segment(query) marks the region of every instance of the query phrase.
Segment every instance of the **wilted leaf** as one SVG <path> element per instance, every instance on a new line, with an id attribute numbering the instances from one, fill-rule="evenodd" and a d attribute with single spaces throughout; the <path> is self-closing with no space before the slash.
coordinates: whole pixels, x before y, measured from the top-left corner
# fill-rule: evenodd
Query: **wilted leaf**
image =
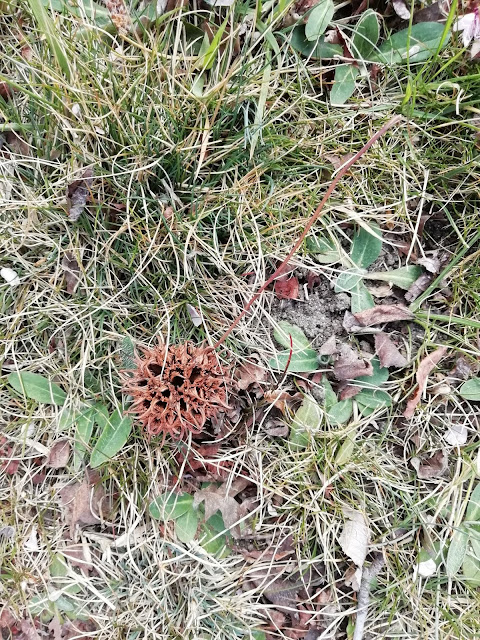
<path id="1" fill-rule="evenodd" d="M 54 443 L 51 449 L 46 462 L 47 466 L 54 469 L 58 469 L 66 467 L 68 460 L 70 456 L 70 446 L 69 441 L 65 439 L 61 439 Z"/>
<path id="2" fill-rule="evenodd" d="M 33 621 L 29 619 L 25 619 L 15 625 L 15 626 L 19 628 L 20 633 L 15 635 L 16 640 L 41 640 Z"/>
<path id="3" fill-rule="evenodd" d="M 375 389 L 379 387 L 384 384 L 388 380 L 389 376 L 389 372 L 387 368 L 380 366 L 379 358 L 375 357 L 370 360 L 373 370 L 373 374 L 366 376 L 361 376 L 356 378 L 355 381 L 358 385 L 359 383 L 362 388 L 370 389 L 374 388 Z"/>
<path id="4" fill-rule="evenodd" d="M 8 382 L 16 391 L 28 398 L 33 399 L 39 402 L 61 406 L 64 404 L 67 395 L 59 386 L 40 375 L 27 371 L 15 372 L 8 375 Z"/>
<path id="5" fill-rule="evenodd" d="M 346 507 L 342 510 L 346 519 L 343 530 L 339 539 L 339 543 L 344 553 L 359 567 L 363 567 L 367 553 L 370 540 L 370 531 L 366 524 L 363 514 L 359 511 Z"/>
<path id="6" fill-rule="evenodd" d="M 386 368 L 393 367 L 401 368 L 406 366 L 407 362 L 405 357 L 400 352 L 396 346 L 384 331 L 379 333 L 375 335 L 375 353 L 378 355 L 381 366 Z"/>
<path id="7" fill-rule="evenodd" d="M 99 482 L 100 479 L 98 473 L 87 470 L 86 474 L 81 483 L 77 482 L 68 485 L 59 491 L 61 503 L 64 508 L 66 524 L 70 527 L 70 536 L 73 540 L 75 532 L 77 526 L 81 527 L 96 524 L 101 520 L 97 514 L 101 512 L 101 504 L 105 497 L 105 493 L 103 488 Z"/>
<path id="8" fill-rule="evenodd" d="M 405 20 L 409 20 L 411 15 L 410 11 L 403 0 L 393 0 L 392 3 L 394 9 L 396 14 L 402 19 Z"/>
<path id="9" fill-rule="evenodd" d="M 310 348 L 310 342 L 302 330 L 298 327 L 286 321 L 279 321 L 274 330 L 274 338 L 285 348 L 290 349 L 291 343 L 294 351 L 302 351 Z"/>
<path id="10" fill-rule="evenodd" d="M 253 385 L 259 385 L 267 380 L 268 372 L 265 368 L 258 365 L 252 362 L 246 362 L 239 367 L 236 372 L 236 380 L 238 388 L 242 390 L 247 390 Z"/>
<path id="11" fill-rule="evenodd" d="M 468 436 L 468 430 L 465 424 L 456 423 L 451 425 L 448 429 L 444 437 L 447 443 L 453 446 L 463 446 L 467 442 Z"/>
<path id="12" fill-rule="evenodd" d="M 446 346 L 440 348 L 424 357 L 420 364 L 416 374 L 416 378 L 418 385 L 418 387 L 407 403 L 406 409 L 403 414 L 405 418 L 409 418 L 413 416 L 415 409 L 420 401 L 423 392 L 426 386 L 429 373 L 432 371 L 448 350 Z"/>
<path id="13" fill-rule="evenodd" d="M 358 353 L 348 346 L 349 345 L 342 344 L 339 349 L 340 355 L 334 365 L 334 375 L 339 380 L 348 380 L 356 378 L 359 376 L 370 376 L 373 372 L 372 364 L 359 357 Z"/>
<path id="14" fill-rule="evenodd" d="M 22 546 L 26 551 L 32 552 L 36 552 L 40 551 L 38 540 L 38 534 L 36 525 L 34 525 L 31 530 L 29 536 Z"/>
<path id="15" fill-rule="evenodd" d="M 198 490 L 194 495 L 193 506 L 196 509 L 203 501 L 205 505 L 205 519 L 208 520 L 218 511 L 220 511 L 226 528 L 230 530 L 232 536 L 236 538 L 240 536 L 239 520 L 246 515 L 245 509 L 240 503 L 235 500 L 235 496 L 250 484 L 249 480 L 242 478 L 238 478 L 229 486 L 227 482 L 219 486 L 211 485 L 203 489 Z"/>
<path id="16" fill-rule="evenodd" d="M 422 460 L 417 457 L 412 458 L 410 462 L 416 471 L 419 478 L 424 479 L 429 479 L 442 476 L 448 468 L 448 455 L 443 451 L 440 450 L 436 452 L 429 458 Z"/>
<path id="17" fill-rule="evenodd" d="M 199 327 L 203 323 L 203 319 L 201 315 L 196 308 L 192 305 L 187 303 L 186 308 L 192 322 L 195 327 Z"/>
<path id="18" fill-rule="evenodd" d="M 321 0 L 314 7 L 308 17 L 307 23 L 305 27 L 305 35 L 308 41 L 316 40 L 323 35 L 332 19 L 335 9 L 333 0 Z"/>
<path id="19" fill-rule="evenodd" d="M 335 466 L 341 466 L 347 464 L 350 460 L 354 450 L 356 437 L 358 433 L 358 429 L 353 429 L 346 437 L 335 457 Z"/>
<path id="20" fill-rule="evenodd" d="M 446 572 L 449 577 L 452 577 L 457 574 L 464 560 L 467 550 L 469 536 L 467 530 L 462 526 L 454 531 L 448 550 L 446 562 Z"/>
<path id="21" fill-rule="evenodd" d="M 68 209 L 69 221 L 76 222 L 82 213 L 86 204 L 93 182 L 93 168 L 87 168 L 84 173 L 82 179 L 74 182 L 69 188 L 69 193 L 70 205 Z"/>
<path id="22" fill-rule="evenodd" d="M 480 378 L 477 377 L 469 380 L 460 386 L 459 392 L 460 396 L 466 400 L 475 401 L 480 401 Z"/>
<path id="23" fill-rule="evenodd" d="M 405 320 L 410 320 L 414 318 L 413 314 L 406 306 L 398 304 L 400 305 L 378 305 L 370 309 L 354 314 L 354 316 L 359 325 L 363 327 L 368 327 L 384 323 Z"/>
<path id="24" fill-rule="evenodd" d="M 378 226 L 372 225 L 368 232 L 362 225 L 354 236 L 351 251 L 351 259 L 358 268 L 366 269 L 373 264 L 380 254 L 382 246 L 382 237 L 381 232 Z"/>
<path id="25" fill-rule="evenodd" d="M 74 293 L 76 288 L 79 281 L 79 277 L 80 269 L 79 265 L 74 255 L 71 251 L 67 251 L 64 255 L 61 262 L 62 267 L 65 272 L 65 279 L 66 289 L 67 293 L 72 294 Z"/>
<path id="26" fill-rule="evenodd" d="M 299 284 L 298 279 L 294 276 L 290 277 L 286 276 L 282 276 L 275 280 L 274 287 L 274 291 L 278 299 L 298 299 L 299 293 Z"/>

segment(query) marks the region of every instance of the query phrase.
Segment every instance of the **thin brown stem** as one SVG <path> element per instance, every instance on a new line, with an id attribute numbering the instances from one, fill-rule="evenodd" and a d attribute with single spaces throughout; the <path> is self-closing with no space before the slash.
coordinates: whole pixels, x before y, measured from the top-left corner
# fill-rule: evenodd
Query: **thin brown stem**
<path id="1" fill-rule="evenodd" d="M 354 163 L 363 156 L 374 143 L 385 134 L 388 130 L 402 119 L 402 116 L 397 115 L 388 121 L 379 131 L 375 133 L 361 149 L 343 166 L 332 181 L 320 203 L 306 225 L 302 233 L 286 257 L 275 271 L 253 296 L 246 305 L 243 310 L 232 323 L 220 339 L 215 343 L 214 348 L 221 346 L 240 321 L 246 314 L 254 303 L 271 283 L 282 273 L 285 266 L 293 256 L 301 245 L 303 241 L 313 225 L 321 215 L 323 207 L 341 179 Z"/>

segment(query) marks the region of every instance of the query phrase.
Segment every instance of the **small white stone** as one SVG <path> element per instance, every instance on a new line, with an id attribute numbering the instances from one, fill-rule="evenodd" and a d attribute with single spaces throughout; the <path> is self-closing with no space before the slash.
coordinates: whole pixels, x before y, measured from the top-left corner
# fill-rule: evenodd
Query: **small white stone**
<path id="1" fill-rule="evenodd" d="M 415 574 L 421 577 L 426 578 L 430 577 L 436 573 L 437 566 L 434 560 L 431 558 L 427 560 L 419 563 L 415 568 Z"/>

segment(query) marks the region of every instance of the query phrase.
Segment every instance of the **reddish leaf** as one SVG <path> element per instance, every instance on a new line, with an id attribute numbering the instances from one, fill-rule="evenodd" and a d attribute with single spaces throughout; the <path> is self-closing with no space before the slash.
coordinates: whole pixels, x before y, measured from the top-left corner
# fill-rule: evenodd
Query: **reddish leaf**
<path id="1" fill-rule="evenodd" d="M 37 631 L 37 630 L 33 621 L 29 619 L 26 619 L 21 621 L 19 625 L 20 633 L 14 637 L 17 640 L 41 640 L 40 636 Z"/>
<path id="2" fill-rule="evenodd" d="M 275 293 L 279 299 L 298 299 L 299 291 L 299 284 L 298 279 L 294 276 L 289 278 L 286 276 L 282 276 L 276 280 L 275 279 L 274 288 Z"/>
<path id="3" fill-rule="evenodd" d="M 358 353 L 356 352 L 350 347 L 348 345 L 342 344 L 339 349 L 340 355 L 336 361 L 333 369 L 335 377 L 339 380 L 348 380 L 356 378 L 360 376 L 369 376 L 373 374 L 373 369 L 372 364 L 359 357 Z"/>
<path id="4" fill-rule="evenodd" d="M 386 333 L 381 332 L 375 335 L 375 353 L 378 355 L 381 367 L 396 367 L 400 368 L 405 366 L 407 363 L 406 359 L 400 352 L 396 346 L 388 336 Z"/>
<path id="5" fill-rule="evenodd" d="M 414 316 L 413 314 L 409 309 L 403 305 L 379 305 L 372 308 L 353 314 L 360 326 L 367 327 L 373 326 L 379 324 L 404 320 L 411 320 Z"/>
<path id="6" fill-rule="evenodd" d="M 421 362 L 416 373 L 416 378 L 418 385 L 417 389 L 407 402 L 406 408 L 403 414 L 406 418 L 412 417 L 420 400 L 427 383 L 427 379 L 429 374 L 435 367 L 447 351 L 447 347 L 441 347 L 432 353 L 427 355 Z"/>
<path id="7" fill-rule="evenodd" d="M 67 439 L 61 439 L 54 443 L 51 449 L 46 462 L 47 466 L 54 469 L 58 469 L 63 468 L 67 465 L 70 454 L 70 445 Z"/>

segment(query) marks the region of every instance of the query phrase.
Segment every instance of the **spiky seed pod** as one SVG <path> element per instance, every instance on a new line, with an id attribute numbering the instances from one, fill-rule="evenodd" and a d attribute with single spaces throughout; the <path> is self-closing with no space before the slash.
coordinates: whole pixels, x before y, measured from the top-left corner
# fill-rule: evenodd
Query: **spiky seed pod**
<path id="1" fill-rule="evenodd" d="M 227 387 L 229 380 L 225 370 L 218 362 L 215 351 L 212 347 L 196 346 L 189 342 L 183 344 L 169 346 L 159 345 L 152 348 L 141 348 L 142 356 L 135 357 L 135 368 L 129 371 L 130 376 L 124 381 L 124 392 L 134 399 L 128 412 L 135 414 L 149 436 L 162 434 L 165 438 L 168 434 L 174 439 L 183 439 L 189 432 L 196 436 L 202 432 L 208 419 L 217 415 L 221 409 L 228 408 L 227 399 Z"/>

